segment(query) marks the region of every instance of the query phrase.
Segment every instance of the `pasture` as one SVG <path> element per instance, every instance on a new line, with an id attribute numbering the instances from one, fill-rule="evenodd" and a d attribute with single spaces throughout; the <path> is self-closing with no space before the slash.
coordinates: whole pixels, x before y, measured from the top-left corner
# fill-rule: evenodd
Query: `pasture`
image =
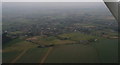
<path id="1" fill-rule="evenodd" d="M 64 40 L 60 40 L 60 39 L 56 37 L 52 37 L 44 38 L 38 37 L 39 39 L 39 43 L 42 44 L 41 41 L 41 40 L 47 43 L 48 42 L 55 44 L 55 46 L 51 47 L 52 48 L 49 52 L 50 48 L 39 48 L 37 46 L 39 45 L 29 42 L 28 42 L 24 40 L 18 40 L 18 39 L 13 41 L 3 49 L 3 59 L 4 63 L 11 63 L 13 60 L 16 63 L 40 63 L 44 58 L 44 63 L 114 63 L 118 61 L 118 40 L 116 39 L 110 39 L 92 36 L 90 34 L 87 38 L 87 35 L 78 33 L 72 33 L 68 34 L 64 34 L 58 35 L 63 38 L 70 37 L 70 39 Z M 76 41 L 83 40 L 96 39 L 94 38 L 98 38 L 98 41 L 94 42 L 92 42 L 89 44 L 85 44 L 79 43 L 81 44 L 76 44 L 75 45 Z M 25 51 L 23 50 L 28 49 Z M 68 44 L 71 43 L 73 44 Z"/>

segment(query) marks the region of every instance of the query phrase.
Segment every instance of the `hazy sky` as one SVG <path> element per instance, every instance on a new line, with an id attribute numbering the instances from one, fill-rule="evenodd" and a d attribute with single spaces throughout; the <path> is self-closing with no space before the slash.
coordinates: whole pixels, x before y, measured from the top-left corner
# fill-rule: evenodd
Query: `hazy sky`
<path id="1" fill-rule="evenodd" d="M 1 0 L 4 2 L 102 2 L 104 0 Z"/>
<path id="2" fill-rule="evenodd" d="M 3 0 L 1 1 L 6 2 L 103 2 L 103 0 Z M 116 1 L 120 1 L 120 0 L 104 0 L 105 1 L 113 1 L 111 2 Z"/>

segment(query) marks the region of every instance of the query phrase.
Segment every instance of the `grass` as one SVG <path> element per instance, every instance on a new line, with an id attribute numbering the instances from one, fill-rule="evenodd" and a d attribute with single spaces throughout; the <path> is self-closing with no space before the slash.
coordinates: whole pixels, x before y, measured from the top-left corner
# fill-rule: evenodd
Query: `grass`
<path id="1" fill-rule="evenodd" d="M 90 35 L 88 35 L 80 33 L 70 33 L 66 34 L 62 34 L 58 36 L 60 37 L 65 38 L 67 37 L 70 37 L 70 39 L 64 40 L 60 40 L 59 38 L 51 36 L 52 37 L 45 37 L 37 36 L 38 40 L 35 40 L 41 44 L 50 44 L 61 45 L 59 46 L 55 46 L 52 51 L 48 57 L 46 61 L 46 63 L 100 63 L 98 62 L 105 63 L 116 63 L 118 60 L 118 40 L 116 39 L 112 39 L 100 38 Z M 27 48 L 30 49 L 16 62 L 19 63 L 38 63 L 40 62 L 42 58 L 45 54 L 48 49 L 49 48 L 37 48 L 38 45 L 23 40 L 17 39 L 14 40 L 10 42 L 8 43 L 10 44 L 5 45 L 5 48 L 3 50 L 3 56 L 4 62 L 9 62 L 15 58 L 15 57 L 21 53 L 21 51 Z M 67 44 L 72 43 L 76 43 L 76 41 L 83 40 L 96 39 L 94 38 L 98 38 L 98 41 L 96 42 L 90 42 L 93 44 L 85 44 L 87 45 L 82 44 L 78 44 L 64 45 Z"/>
<path id="2" fill-rule="evenodd" d="M 67 40 L 55 40 L 51 42 L 56 45 L 61 45 L 73 43 L 77 43 L 75 41 Z"/>
<path id="3" fill-rule="evenodd" d="M 26 41 L 18 41 L 20 42 L 12 43 L 14 44 L 10 43 L 12 44 L 3 49 L 3 52 L 8 52 L 17 51 L 21 51 L 28 48 L 32 48 L 37 47 L 37 45 Z"/>
<path id="4" fill-rule="evenodd" d="M 2 55 L 2 59 L 3 63 L 9 63 L 17 57 L 21 52 L 22 51 L 12 51 L 10 52 L 3 52 Z"/>
<path id="5" fill-rule="evenodd" d="M 26 52 L 27 53 L 23 55 L 16 63 L 40 63 L 40 62 L 42 58 L 45 54 L 45 52 L 46 52 L 48 48 L 32 48 L 30 49 Z"/>
<path id="6" fill-rule="evenodd" d="M 22 34 L 24 32 L 18 31 L 14 31 L 16 32 L 10 32 L 10 34 L 14 34 L 14 35 L 18 34 Z"/>
<path id="7" fill-rule="evenodd" d="M 118 60 L 118 40 L 116 39 L 107 39 L 103 38 L 98 41 L 100 42 L 94 43 L 95 50 L 96 49 L 99 54 L 99 57 L 101 61 L 101 63 L 116 63 Z"/>
<path id="8" fill-rule="evenodd" d="M 79 44 L 75 44 L 73 45 L 66 45 L 55 47 L 51 53 L 48 57 L 46 61 L 46 63 L 88 63 L 89 62 L 90 63 L 99 62 L 99 59 L 98 59 L 96 51 L 92 46 L 88 45 Z"/>
<path id="9" fill-rule="evenodd" d="M 74 33 L 70 33 L 64 34 L 59 35 L 59 37 L 64 38 L 69 37 L 71 41 L 72 40 L 75 41 L 86 40 L 98 38 L 94 36 L 81 33 L 76 33 L 78 32 Z"/>
<path id="10" fill-rule="evenodd" d="M 92 45 L 75 44 L 71 45 L 64 45 L 57 47 L 54 48 L 54 49 L 48 57 L 47 61 L 45 62 L 48 63 L 117 63 L 118 59 L 118 40 L 116 39 L 110 39 L 100 38 L 99 41 L 92 43 Z"/>
<path id="11" fill-rule="evenodd" d="M 22 41 L 23 40 L 16 38 L 18 39 L 15 39 L 3 45 L 3 49 L 11 46 L 17 43 Z"/>
<path id="12" fill-rule="evenodd" d="M 72 43 L 75 43 L 75 41 L 69 40 L 61 40 L 56 37 L 52 36 L 48 37 L 37 37 L 38 40 L 35 40 L 33 41 L 41 45 L 47 45 L 51 44 L 60 45 Z"/>

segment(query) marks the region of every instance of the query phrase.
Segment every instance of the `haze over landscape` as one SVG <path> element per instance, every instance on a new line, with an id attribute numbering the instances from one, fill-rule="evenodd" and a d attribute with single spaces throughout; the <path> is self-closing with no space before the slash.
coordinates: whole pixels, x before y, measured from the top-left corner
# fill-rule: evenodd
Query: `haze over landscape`
<path id="1" fill-rule="evenodd" d="M 114 17 L 112 15 L 104 4 L 105 3 L 99 2 L 82 2 L 76 3 L 78 2 L 61 3 L 53 2 L 55 3 L 31 2 L 4 2 L 3 5 L 2 12 L 3 10 L 2 17 L 2 21 L 3 19 L 2 25 L 3 23 L 2 28 L 3 54 L 3 63 L 117 63 L 118 59 L 118 32 L 119 32 L 118 28 L 118 24 Z"/>

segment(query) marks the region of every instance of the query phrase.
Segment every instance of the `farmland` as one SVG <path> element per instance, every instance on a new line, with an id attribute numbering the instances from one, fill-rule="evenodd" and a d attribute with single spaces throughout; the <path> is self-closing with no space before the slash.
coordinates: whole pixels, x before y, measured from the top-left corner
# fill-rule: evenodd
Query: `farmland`
<path id="1" fill-rule="evenodd" d="M 53 48 L 46 59 L 45 60 L 44 62 L 47 63 L 69 63 L 67 62 L 74 63 L 92 63 L 96 62 L 94 63 L 104 62 L 102 63 L 107 62 L 116 62 L 118 58 L 116 57 L 118 56 L 117 49 L 118 49 L 117 46 L 118 44 L 117 39 L 111 39 L 99 38 L 99 40 L 95 42 L 92 42 L 88 44 L 78 43 L 80 44 L 72 43 L 71 45 L 71 42 L 66 42 L 64 39 L 61 43 L 60 39 L 59 41 L 54 41 L 55 44 L 56 42 L 55 46 L 51 47 Z M 16 63 L 40 63 L 42 60 L 44 56 L 47 52 L 49 50 L 49 46 L 48 48 L 40 48 L 36 47 L 39 45 L 36 44 L 24 41 L 20 43 L 17 43 L 10 46 L 12 47 L 6 47 L 8 48 L 4 49 L 3 56 L 4 57 L 3 61 L 6 62 L 10 62 L 14 61 L 14 59 L 18 56 L 23 52 L 24 52 L 25 49 L 28 49 L 20 58 L 16 60 Z M 65 35 L 63 36 L 69 36 L 67 33 L 67 35 L 63 34 L 59 36 Z M 50 39 L 53 40 L 57 38 L 52 38 L 54 39 Z M 70 35 L 70 36 L 74 36 L 75 35 Z M 81 37 L 80 34 L 79 37 Z M 48 41 L 47 39 L 46 43 Z M 75 39 L 74 43 L 76 41 Z M 106 45 L 110 44 L 109 45 L 109 46 Z M 80 38 L 79 40 L 81 40 Z M 75 34 L 76 36 L 76 33 Z M 88 37 L 89 39 L 89 36 Z"/>
<path id="2" fill-rule="evenodd" d="M 62 6 L 61 3 L 50 3 L 16 3 L 3 3 L 3 15 L 2 44 L 3 63 L 117 63 L 118 59 L 118 40 L 119 36 L 118 35 L 119 31 L 117 22 L 107 9 L 103 5 L 103 3 L 86 3 L 82 4 L 82 3 L 62 3 Z M 71 4 L 72 4 L 72 8 L 71 5 Z"/>

